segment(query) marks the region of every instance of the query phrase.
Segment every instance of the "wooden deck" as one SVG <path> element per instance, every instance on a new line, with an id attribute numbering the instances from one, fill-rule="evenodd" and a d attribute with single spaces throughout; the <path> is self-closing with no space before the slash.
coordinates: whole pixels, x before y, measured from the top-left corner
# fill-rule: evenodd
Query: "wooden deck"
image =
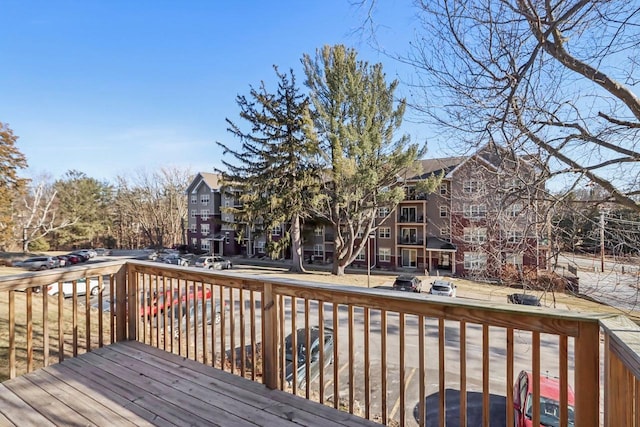
<path id="1" fill-rule="evenodd" d="M 313 426 L 344 425 L 378 425 L 372 422 L 278 390 L 269 390 L 263 385 L 134 341 L 129 341 L 111 345 L 13 379 L 0 384 L 0 426 L 88 425 L 121 426 L 129 425 L 230 426 L 277 426 L 298 425 Z"/>

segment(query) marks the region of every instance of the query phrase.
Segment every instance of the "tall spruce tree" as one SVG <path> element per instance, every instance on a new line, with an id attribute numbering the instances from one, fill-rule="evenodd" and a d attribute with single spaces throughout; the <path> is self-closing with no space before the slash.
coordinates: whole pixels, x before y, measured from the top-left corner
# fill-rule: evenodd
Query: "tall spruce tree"
<path id="1" fill-rule="evenodd" d="M 15 201 L 23 189 L 26 182 L 18 176 L 18 170 L 26 168 L 27 164 L 25 156 L 20 152 L 16 146 L 16 142 L 18 138 L 8 126 L 0 121 L 0 248 L 7 247 L 13 238 L 14 219 L 12 215 L 14 211 L 13 206 Z"/>
<path id="2" fill-rule="evenodd" d="M 217 142 L 224 150 L 224 154 L 231 154 L 237 162 L 222 161 L 227 170 L 217 170 L 223 177 L 224 186 L 240 193 L 242 208 L 228 208 L 233 215 L 240 240 L 246 231 L 243 227 L 244 223 L 250 228 L 262 230 L 267 239 L 267 250 L 272 255 L 279 254 L 290 245 L 292 254 L 291 271 L 304 272 L 302 246 L 302 222 L 308 215 L 310 202 L 314 197 L 317 182 L 315 169 L 309 160 L 314 158 L 316 148 L 306 137 L 305 128 L 311 125 L 308 98 L 300 93 L 292 69 L 288 74 L 282 73 L 274 66 L 279 81 L 276 93 L 269 93 L 263 81 L 258 89 L 251 87 L 248 98 L 239 94 L 236 100 L 240 110 L 240 118 L 249 123 L 248 132 L 227 117 L 228 131 L 242 142 L 240 149 L 235 149 L 229 145 Z M 285 230 L 279 241 L 271 240 L 271 229 L 285 225 Z"/>
<path id="3" fill-rule="evenodd" d="M 327 176 L 322 183 L 323 200 L 316 205 L 315 214 L 327 220 L 334 230 L 333 274 L 342 275 L 345 267 L 352 263 L 368 242 L 367 236 L 376 228 L 375 219 L 379 208 L 388 208 L 391 213 L 404 197 L 403 189 L 397 186 L 398 178 L 411 170 L 424 151 L 416 144 L 411 144 L 408 137 L 404 134 L 394 141 L 395 133 L 400 127 L 405 109 L 405 101 L 394 102 L 394 94 L 399 82 L 394 81 L 387 85 L 381 64 L 370 65 L 366 62 L 358 61 L 356 51 L 341 45 L 323 47 L 317 51 L 315 60 L 306 54 L 302 60 L 314 109 L 315 139 L 321 154 L 321 164 Z"/>

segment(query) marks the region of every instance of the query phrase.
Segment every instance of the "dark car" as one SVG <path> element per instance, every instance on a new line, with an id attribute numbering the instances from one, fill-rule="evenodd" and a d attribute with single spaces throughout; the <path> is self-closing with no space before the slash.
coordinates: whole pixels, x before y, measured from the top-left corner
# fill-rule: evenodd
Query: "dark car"
<path id="1" fill-rule="evenodd" d="M 77 264 L 81 262 L 83 262 L 83 258 L 78 255 L 73 254 L 72 254 L 65 255 L 66 259 L 67 259 L 68 263 L 67 265 L 72 265 Z"/>
<path id="2" fill-rule="evenodd" d="M 540 299 L 534 295 L 519 293 L 509 294 L 507 297 L 509 303 L 516 304 L 534 306 L 541 306 Z"/>
<path id="3" fill-rule="evenodd" d="M 89 254 L 85 252 L 73 252 L 68 255 L 72 255 L 80 259 L 80 262 L 85 262 L 89 260 L 90 258 Z"/>
<path id="4" fill-rule="evenodd" d="M 197 299 L 190 305 L 189 312 L 189 325 L 187 325 L 187 319 L 186 306 L 183 304 L 182 315 L 182 319 L 180 323 L 180 329 L 177 328 L 177 324 L 174 323 L 175 327 L 174 336 L 175 340 L 180 338 L 180 333 L 185 334 L 190 330 L 196 329 L 196 331 L 204 324 L 202 312 L 203 307 L 202 306 L 203 301 L 201 299 Z M 215 302 L 215 310 L 212 310 L 211 299 L 206 299 L 204 305 L 206 321 L 206 325 L 211 325 L 212 323 L 219 324 L 221 320 L 221 313 L 219 300 Z M 175 310 L 174 313 L 178 314 Z"/>
<path id="5" fill-rule="evenodd" d="M 415 276 L 411 275 L 401 275 L 396 278 L 393 287 L 394 290 L 398 290 L 416 292 L 421 292 L 422 286 L 422 281 Z"/>
<path id="6" fill-rule="evenodd" d="M 296 360 L 296 382 L 299 387 L 303 387 L 306 383 L 306 362 L 309 357 L 309 382 L 313 381 L 319 375 L 320 369 L 320 352 L 321 348 L 320 337 L 320 326 L 314 326 L 310 328 L 310 348 L 307 352 L 306 345 L 306 329 L 302 328 L 297 330 L 295 352 L 293 344 L 293 334 L 289 335 L 285 340 L 286 370 L 286 380 L 289 386 L 293 385 L 294 360 Z M 324 345 L 323 347 L 325 367 L 332 363 L 333 359 L 333 329 L 324 327 Z"/>
<path id="7" fill-rule="evenodd" d="M 39 257 L 35 257 L 29 258 L 17 264 L 22 267 L 29 270 L 44 270 L 51 269 L 55 268 L 59 266 L 59 261 L 57 257 L 45 256 L 41 256 Z"/>

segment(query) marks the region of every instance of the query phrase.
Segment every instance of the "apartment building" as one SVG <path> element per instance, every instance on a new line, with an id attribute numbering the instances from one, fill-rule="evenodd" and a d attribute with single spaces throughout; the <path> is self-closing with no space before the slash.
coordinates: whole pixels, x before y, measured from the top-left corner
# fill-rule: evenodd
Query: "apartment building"
<path id="1" fill-rule="evenodd" d="M 505 264 L 512 264 L 517 268 L 529 267 L 546 268 L 547 247 L 542 244 L 540 221 L 537 221 L 538 191 L 520 183 L 527 182 L 523 174 L 530 174 L 533 169 L 524 159 L 510 162 L 508 154 L 493 146 L 487 146 L 471 156 L 421 160 L 421 174 L 399 181 L 405 191 L 405 197 L 393 212 L 381 207 L 377 214 L 377 231 L 374 235 L 357 237 L 368 239 L 367 243 L 352 265 L 360 267 L 415 271 L 420 273 L 496 277 Z M 333 237 L 331 228 L 315 226 L 312 234 L 308 232 L 305 247 L 305 259 L 321 263 L 329 263 L 333 255 Z M 444 176 L 439 187 L 434 193 L 426 194 L 416 190 L 418 182 L 435 175 Z"/>
<path id="2" fill-rule="evenodd" d="M 261 256 L 265 254 L 266 236 L 262 233 L 257 233 L 247 226 L 239 243 L 236 227 L 237 220 L 232 213 L 224 208 L 241 207 L 240 194 L 232 188 L 222 186 L 220 174 L 200 172 L 194 178 L 186 191 L 188 197 L 189 209 L 188 228 L 187 233 L 189 245 L 195 249 L 205 251 L 217 255 L 232 256 L 236 255 Z M 268 232 L 273 240 L 278 240 L 284 233 L 283 227 L 276 227 Z"/>
<path id="3" fill-rule="evenodd" d="M 405 191 L 405 197 L 393 211 L 382 207 L 377 211 L 376 232 L 369 236 L 358 235 L 357 239 L 368 239 L 365 248 L 352 265 L 363 268 L 412 271 L 420 273 L 496 277 L 505 264 L 511 264 L 517 268 L 530 267 L 545 268 L 548 249 L 543 243 L 541 221 L 538 221 L 539 190 L 525 184 L 534 168 L 524 159 L 510 159 L 509 154 L 490 144 L 471 156 L 421 160 L 421 174 L 399 180 Z M 188 188 L 189 202 L 189 243 L 195 248 L 222 255 L 264 256 L 267 239 L 278 240 L 285 232 L 284 226 L 260 232 L 246 228 L 241 242 L 237 241 L 233 214 L 225 211 L 225 207 L 240 207 L 240 195 L 229 188 L 222 190 L 219 176 L 211 173 L 198 173 Z M 304 261 L 323 264 L 331 262 L 334 250 L 333 231 L 330 227 L 316 224 L 312 226 L 307 225 L 304 232 Z M 428 194 L 419 191 L 418 183 L 432 176 L 444 177 L 436 191 Z M 285 252 L 278 258 L 289 258 Z"/>
<path id="4" fill-rule="evenodd" d="M 218 255 L 235 255 L 242 252 L 242 245 L 236 241 L 236 233 L 233 225 L 234 219 L 232 214 L 223 212 L 222 207 L 234 206 L 238 203 L 237 198 L 231 193 L 221 191 L 220 176 L 213 173 L 199 172 L 194 178 L 186 190 L 189 207 L 188 227 L 187 231 L 188 243 L 192 248 Z"/>

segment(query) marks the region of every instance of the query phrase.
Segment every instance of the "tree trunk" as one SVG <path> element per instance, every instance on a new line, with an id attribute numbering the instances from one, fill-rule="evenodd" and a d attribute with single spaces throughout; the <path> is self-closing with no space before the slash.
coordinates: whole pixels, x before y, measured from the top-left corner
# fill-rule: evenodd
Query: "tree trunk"
<path id="1" fill-rule="evenodd" d="M 339 254 L 342 249 L 343 244 L 339 238 L 337 231 L 334 230 L 334 246 L 332 270 L 332 275 L 341 276 L 345 275 L 345 265 L 344 263 L 345 259 L 340 259 Z"/>
<path id="2" fill-rule="evenodd" d="M 291 272 L 300 273 L 305 272 L 303 265 L 303 261 L 301 232 L 300 219 L 299 215 L 296 215 L 292 218 L 291 233 L 292 264 L 289 271 Z"/>

